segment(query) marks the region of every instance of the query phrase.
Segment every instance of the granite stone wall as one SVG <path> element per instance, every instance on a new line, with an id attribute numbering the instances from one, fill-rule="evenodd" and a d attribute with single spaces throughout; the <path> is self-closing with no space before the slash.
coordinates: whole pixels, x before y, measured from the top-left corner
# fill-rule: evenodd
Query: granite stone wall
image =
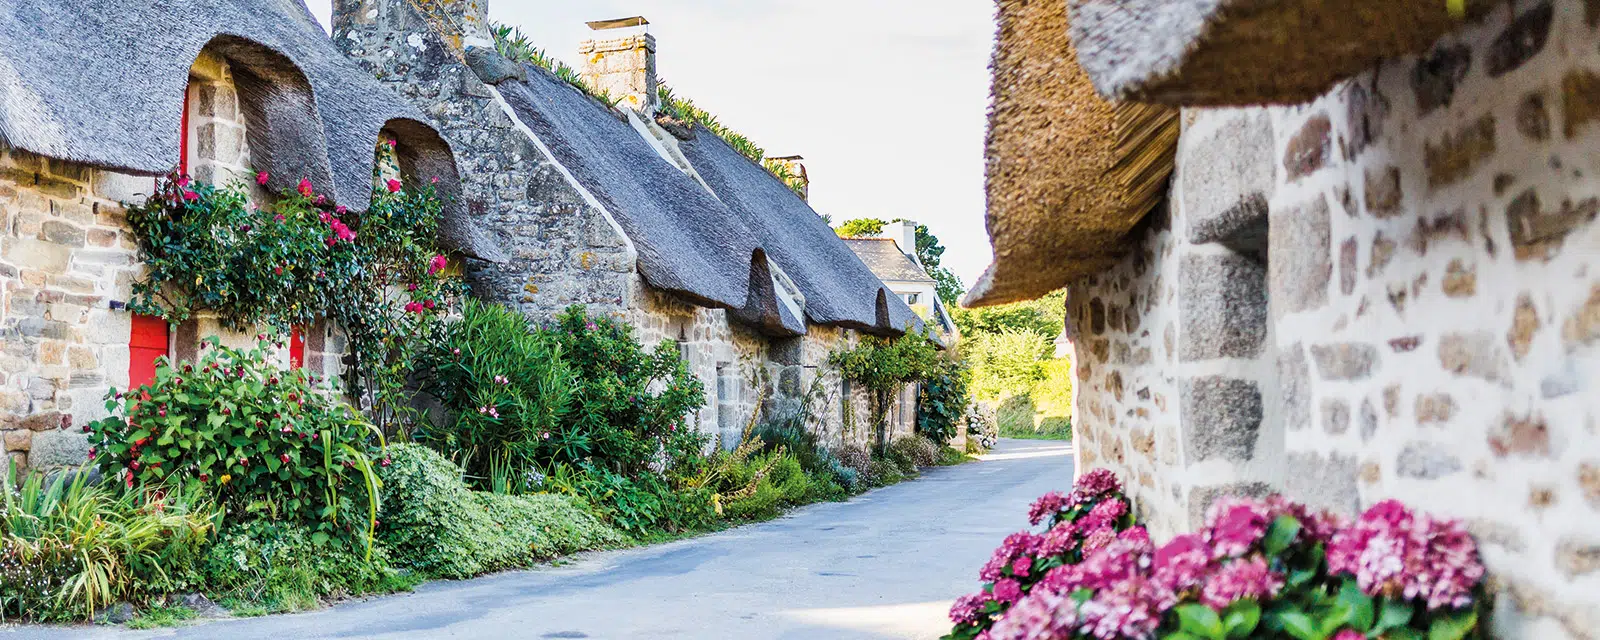
<path id="1" fill-rule="evenodd" d="M 1600 622 L 1600 335 L 1600 53 L 1600 12 L 1581 0 L 1512 1 L 1445 37 L 1424 54 L 1385 62 L 1307 104 L 1267 108 L 1187 110 L 1166 216 L 1159 213 L 1121 265 L 1072 285 L 1068 304 L 1079 371 L 1075 411 L 1081 469 L 1104 465 L 1120 474 L 1159 535 L 1192 526 L 1216 494 L 1280 492 L 1348 514 L 1390 497 L 1469 523 L 1492 574 L 1496 633 L 1503 638 L 1596 638 Z"/>

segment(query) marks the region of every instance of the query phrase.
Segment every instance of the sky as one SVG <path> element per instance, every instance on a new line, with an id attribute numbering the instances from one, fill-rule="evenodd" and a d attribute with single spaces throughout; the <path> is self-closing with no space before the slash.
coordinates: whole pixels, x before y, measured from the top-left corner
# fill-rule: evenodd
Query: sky
<path id="1" fill-rule="evenodd" d="M 578 68 L 577 44 L 590 36 L 585 21 L 643 15 L 657 41 L 659 78 L 765 149 L 769 156 L 802 155 L 806 159 L 812 206 L 837 222 L 863 217 L 912 219 L 927 225 L 947 248 L 942 262 L 970 286 L 991 260 L 984 223 L 983 144 L 989 83 L 987 66 L 994 34 L 993 3 L 987 0 L 524 0 L 490 0 L 490 19 L 522 28 L 532 42 Z M 328 25 L 330 0 L 306 0 L 313 13 Z"/>

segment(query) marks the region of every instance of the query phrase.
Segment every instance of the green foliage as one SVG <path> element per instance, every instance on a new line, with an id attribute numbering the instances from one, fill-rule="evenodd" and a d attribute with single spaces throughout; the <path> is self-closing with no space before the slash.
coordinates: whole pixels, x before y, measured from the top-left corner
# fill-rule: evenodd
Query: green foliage
<path id="1" fill-rule="evenodd" d="M 200 362 L 175 365 L 162 358 L 158 364 L 154 383 L 123 394 L 111 389 L 105 408 L 113 415 L 87 425 L 93 462 L 106 474 L 131 488 L 152 489 L 171 483 L 212 493 L 234 514 L 257 514 L 312 524 L 320 541 L 330 535 L 360 533 L 369 539 L 377 504 L 377 485 L 373 467 L 381 456 L 382 435 L 358 413 L 313 385 L 303 370 L 283 371 L 269 356 L 276 338 L 262 335 L 250 351 L 221 346 L 214 337 L 203 342 Z"/>
<path id="2" fill-rule="evenodd" d="M 386 488 L 379 539 L 389 550 L 396 566 L 410 568 L 430 576 L 462 578 L 497 570 L 522 566 L 563 553 L 616 546 L 624 542 L 623 536 L 597 519 L 569 498 L 551 495 L 507 496 L 471 491 L 462 480 L 463 469 L 428 448 L 412 444 L 401 444 L 391 447 L 392 465 L 381 470 Z"/>
<path id="3" fill-rule="evenodd" d="M 1061 334 L 1064 326 L 1066 289 L 1062 289 L 1035 300 L 978 309 L 952 309 L 952 318 L 963 336 L 963 344 L 967 344 L 968 339 L 979 338 L 1008 331 L 1030 331 L 1046 336 L 1049 341 Z"/>
<path id="4" fill-rule="evenodd" d="M 188 586 L 194 581 L 193 566 L 210 532 L 215 513 L 208 500 L 175 487 L 152 493 L 129 492 L 118 495 L 109 488 L 90 484 L 83 470 L 51 481 L 36 473 L 17 483 L 15 469 L 0 473 L 0 492 L 4 493 L 0 513 L 0 619 L 26 617 L 41 621 L 91 618 L 94 610 L 119 600 L 138 600 L 152 594 Z"/>
<path id="5" fill-rule="evenodd" d="M 979 398 L 992 401 L 1031 392 L 1036 384 L 1045 379 L 1044 360 L 1051 354 L 1052 342 L 1044 335 L 1032 331 L 1008 329 L 996 334 L 965 337 L 972 366 L 972 393 Z"/>
<path id="6" fill-rule="evenodd" d="M 883 232 L 885 227 L 888 223 L 882 219 L 870 218 L 859 218 L 845 221 L 835 228 L 836 235 L 843 238 L 879 237 Z"/>
<path id="7" fill-rule="evenodd" d="M 917 410 L 917 432 L 937 443 L 946 443 L 958 434 L 963 419 L 972 400 L 969 390 L 970 382 L 970 370 L 963 361 L 947 357 L 940 359 L 922 382 Z"/>
<path id="8" fill-rule="evenodd" d="M 1065 358 L 1051 358 L 1041 362 L 1044 378 L 1036 383 L 1031 393 L 1035 400 L 1036 407 L 1044 419 L 1069 419 L 1072 415 L 1072 390 L 1074 382 L 1072 376 L 1072 365 L 1070 360 Z"/>
<path id="9" fill-rule="evenodd" d="M 940 446 L 927 438 L 920 435 L 906 435 L 895 439 L 890 445 L 886 457 L 895 464 L 906 475 L 913 475 L 922 467 L 933 466 L 938 460 Z"/>
<path id="10" fill-rule="evenodd" d="M 268 612 L 298 611 L 316 608 L 323 598 L 409 589 L 414 583 L 403 578 L 392 568 L 382 547 L 375 548 L 369 557 L 361 545 L 344 538 L 328 538 L 299 523 L 257 519 L 228 528 L 208 551 L 203 562 L 206 585 L 220 600 L 258 604 Z"/>
<path id="11" fill-rule="evenodd" d="M 498 473 L 508 491 L 538 465 L 562 451 L 547 443 L 568 419 L 575 392 L 575 375 L 563 357 L 560 345 L 551 333 L 533 330 L 520 312 L 470 299 L 463 307 L 461 318 L 445 326 L 442 339 L 424 353 L 424 369 L 432 373 L 423 381 L 422 389 L 437 399 L 449 414 L 440 425 L 420 429 L 413 437 L 450 456 L 482 485 Z"/>
<path id="12" fill-rule="evenodd" d="M 765 151 L 745 136 L 721 123 L 715 115 L 700 107 L 689 98 L 679 95 L 665 83 L 659 83 L 657 96 L 660 114 L 681 121 L 704 127 L 746 158 L 766 169 L 798 195 L 804 196 L 804 185 L 799 176 L 793 174 L 784 163 L 765 159 Z"/>
<path id="13" fill-rule="evenodd" d="M 153 606 L 145 610 L 126 624 L 127 628 L 137 630 L 152 629 L 176 626 L 198 617 L 198 613 L 192 609 L 182 606 Z"/>
<path id="14" fill-rule="evenodd" d="M 406 415 L 406 381 L 418 349 L 430 342 L 451 302 L 465 291 L 458 278 L 442 274 L 446 262 L 435 242 L 442 205 L 431 187 L 375 189 L 370 209 L 363 213 L 350 212 L 313 192 L 310 182 L 302 181 L 299 190 L 283 192 L 269 209 L 254 207 L 243 184 L 219 188 L 179 176 L 158 182 L 155 195 L 128 210 L 128 222 L 137 241 L 146 276 L 134 283 L 130 311 L 158 316 L 175 325 L 202 311 L 215 313 L 226 328 L 247 332 L 262 324 L 284 331 L 325 318 L 344 330 L 354 362 L 344 379 L 352 393 L 366 395 L 381 426 L 397 426 Z"/>
<path id="15" fill-rule="evenodd" d="M 828 448 L 822 445 L 814 432 L 806 428 L 802 414 L 796 412 L 766 421 L 757 427 L 754 435 L 764 443 L 765 451 L 780 449 L 791 452 L 815 482 L 817 499 L 833 499 L 841 494 L 857 491 L 863 484 L 859 471 L 848 466 Z"/>
<path id="16" fill-rule="evenodd" d="M 996 419 L 1000 436 L 1005 437 L 1014 437 L 1031 438 L 1035 431 L 1034 417 L 1036 410 L 1035 404 L 1030 394 L 1025 393 L 1007 397 L 998 407 Z"/>
<path id="17" fill-rule="evenodd" d="M 925 334 L 908 332 L 893 340 L 866 335 L 855 347 L 830 354 L 829 363 L 838 367 L 843 376 L 864 385 L 874 391 L 887 392 L 907 383 L 924 379 L 938 368 L 939 356 L 934 344 Z"/>
<path id="18" fill-rule="evenodd" d="M 611 97 L 608 92 L 597 90 L 584 81 L 579 72 L 532 43 L 519 28 L 497 23 L 491 23 L 491 32 L 498 54 L 514 62 L 531 64 L 544 69 L 588 95 L 614 108 L 619 99 Z"/>
<path id="19" fill-rule="evenodd" d="M 541 446 L 540 455 L 554 462 L 587 462 L 627 476 L 647 475 L 658 451 L 665 451 L 669 466 L 681 459 L 701 456 L 707 438 L 688 426 L 684 418 L 704 404 L 704 384 L 689 372 L 673 341 L 664 341 L 652 352 L 645 349 L 633 336 L 631 328 L 610 318 L 588 315 L 582 306 L 574 306 L 558 316 L 553 330 L 562 355 L 577 377 L 576 405 L 571 417 Z"/>

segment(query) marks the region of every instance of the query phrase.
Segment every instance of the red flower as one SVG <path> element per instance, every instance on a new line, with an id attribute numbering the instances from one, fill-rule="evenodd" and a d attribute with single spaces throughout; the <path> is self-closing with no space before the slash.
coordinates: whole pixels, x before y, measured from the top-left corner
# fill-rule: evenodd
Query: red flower
<path id="1" fill-rule="evenodd" d="M 298 183 L 297 190 L 302 196 L 309 197 L 313 194 L 313 187 L 309 179 L 304 178 Z"/>
<path id="2" fill-rule="evenodd" d="M 266 185 L 269 179 L 269 175 L 268 172 L 262 171 L 257 174 L 256 178 L 256 182 L 260 185 Z"/>
<path id="3" fill-rule="evenodd" d="M 283 214 L 278 214 L 274 216 L 274 221 L 280 223 L 284 222 L 286 219 Z"/>
<path id="4" fill-rule="evenodd" d="M 384 141 L 389 147 L 394 148 L 397 146 L 397 140 L 393 139 L 388 139 Z"/>
<path id="5" fill-rule="evenodd" d="M 436 306 L 433 300 L 429 299 L 424 301 L 423 306 L 427 309 L 431 310 Z"/>
<path id="6" fill-rule="evenodd" d="M 431 260 L 429 264 L 428 273 L 430 276 L 436 274 L 448 266 L 448 259 L 442 255 L 436 255 Z"/>
<path id="7" fill-rule="evenodd" d="M 207 482 L 209 479 L 209 475 L 207 474 L 200 474 L 199 479 L 202 482 Z"/>
<path id="8" fill-rule="evenodd" d="M 275 275 L 282 275 L 284 269 L 280 266 L 276 266 L 278 267 L 274 267 L 274 271 Z"/>
<path id="9" fill-rule="evenodd" d="M 280 461 L 287 465 L 290 461 L 290 457 L 287 453 L 280 455 Z"/>
<path id="10" fill-rule="evenodd" d="M 401 189 L 401 181 L 394 179 L 389 179 L 386 184 L 388 191 L 392 193 L 398 193 Z"/>
<path id="11" fill-rule="evenodd" d="M 192 190 L 184 190 L 183 194 L 183 198 L 187 201 L 195 201 L 199 199 L 198 193 Z"/>
<path id="12" fill-rule="evenodd" d="M 335 207 L 335 213 L 342 215 L 347 212 L 347 208 L 343 205 L 339 205 Z"/>
<path id="13" fill-rule="evenodd" d="M 187 175 L 180 175 L 175 181 L 176 185 L 181 188 L 186 188 L 190 183 L 190 177 Z"/>
<path id="14" fill-rule="evenodd" d="M 407 287 L 408 291 L 416 291 L 418 286 L 414 283 L 409 283 Z"/>

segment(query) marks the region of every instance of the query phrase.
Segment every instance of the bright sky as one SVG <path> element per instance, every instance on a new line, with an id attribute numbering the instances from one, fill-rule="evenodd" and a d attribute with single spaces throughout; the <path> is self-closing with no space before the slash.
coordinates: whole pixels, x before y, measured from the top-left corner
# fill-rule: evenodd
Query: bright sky
<path id="1" fill-rule="evenodd" d="M 970 286 L 991 258 L 983 218 L 983 142 L 989 78 L 987 67 L 994 30 L 992 1 L 982 0 L 591 0 L 578 2 L 491 0 L 491 19 L 520 27 L 534 43 L 577 67 L 577 46 L 590 32 L 584 21 L 644 15 L 658 44 L 658 74 L 664 81 L 775 156 L 798 154 L 806 157 L 812 206 L 837 222 L 858 217 L 905 218 L 923 222 L 948 248 L 942 261 Z M 330 0 L 307 0 L 313 13 L 327 25 Z"/>

